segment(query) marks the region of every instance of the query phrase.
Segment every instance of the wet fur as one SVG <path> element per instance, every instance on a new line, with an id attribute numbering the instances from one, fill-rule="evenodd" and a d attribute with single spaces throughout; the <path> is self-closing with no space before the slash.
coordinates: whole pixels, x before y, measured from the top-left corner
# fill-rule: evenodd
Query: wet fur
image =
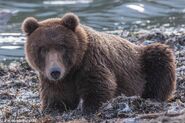
<path id="1" fill-rule="evenodd" d="M 142 58 L 143 70 L 146 75 L 145 74 L 146 77 L 145 78 L 147 82 L 145 85 L 145 87 L 144 91 L 142 95 L 143 98 L 153 98 L 160 101 L 164 101 L 171 97 L 171 93 L 175 88 L 176 85 L 175 80 L 176 80 L 175 73 L 175 60 L 172 51 L 168 46 L 160 44 L 154 44 L 146 47 L 145 46 L 144 52 Z"/>

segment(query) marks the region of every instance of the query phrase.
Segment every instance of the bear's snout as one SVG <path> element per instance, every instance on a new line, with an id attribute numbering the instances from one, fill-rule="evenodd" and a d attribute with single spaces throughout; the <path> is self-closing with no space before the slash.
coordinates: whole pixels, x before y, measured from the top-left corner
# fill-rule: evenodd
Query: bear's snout
<path id="1" fill-rule="evenodd" d="M 60 79 L 61 73 L 61 69 L 57 67 L 53 68 L 50 70 L 50 75 L 52 78 L 52 79 L 56 80 Z"/>
<path id="2" fill-rule="evenodd" d="M 59 52 L 58 52 L 55 50 L 50 50 L 46 56 L 45 63 L 45 74 L 48 79 L 52 81 L 57 81 L 64 77 L 65 71 L 66 70 L 62 60 L 59 57 Z"/>
<path id="3" fill-rule="evenodd" d="M 55 66 L 53 66 L 50 68 L 49 69 L 46 75 L 48 76 L 46 77 L 50 80 L 55 81 L 59 80 L 64 77 L 65 72 L 65 68 L 54 65 Z"/>

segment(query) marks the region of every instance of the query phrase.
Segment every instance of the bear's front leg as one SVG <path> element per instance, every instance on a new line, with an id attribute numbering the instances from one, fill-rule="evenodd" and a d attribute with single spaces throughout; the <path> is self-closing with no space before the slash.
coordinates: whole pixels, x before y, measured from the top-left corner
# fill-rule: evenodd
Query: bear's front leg
<path id="1" fill-rule="evenodd" d="M 73 86 L 73 84 L 70 84 L 70 82 L 67 84 L 61 83 L 63 82 L 53 83 L 47 80 L 40 80 L 41 86 L 40 91 L 40 95 L 41 99 L 42 109 L 45 115 L 46 114 L 52 114 L 63 113 L 65 111 L 72 110 L 76 108 L 78 106 L 79 102 L 79 97 L 76 92 L 76 90 Z"/>
<path id="2" fill-rule="evenodd" d="M 83 112 L 84 115 L 88 115 L 96 112 L 102 104 L 103 103 L 109 100 L 115 96 L 117 85 L 115 79 L 115 77 L 109 72 L 101 71 L 96 73 L 89 73 L 84 75 L 86 75 L 85 79 L 78 84 L 79 86 L 79 91 L 81 96 L 83 100 L 82 108 Z"/>

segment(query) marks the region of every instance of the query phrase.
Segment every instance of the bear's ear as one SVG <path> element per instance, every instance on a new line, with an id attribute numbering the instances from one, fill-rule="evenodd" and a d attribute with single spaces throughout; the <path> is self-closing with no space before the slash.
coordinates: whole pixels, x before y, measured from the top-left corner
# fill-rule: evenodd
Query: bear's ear
<path id="1" fill-rule="evenodd" d="M 78 17 L 78 16 L 73 13 L 69 13 L 65 14 L 62 18 L 62 19 L 64 26 L 65 26 L 73 31 L 75 31 L 76 27 L 79 25 L 80 21 Z"/>
<path id="2" fill-rule="evenodd" d="M 22 24 L 22 31 L 29 35 L 30 34 L 36 29 L 39 27 L 38 21 L 34 18 L 33 17 L 29 17 L 25 19 Z"/>

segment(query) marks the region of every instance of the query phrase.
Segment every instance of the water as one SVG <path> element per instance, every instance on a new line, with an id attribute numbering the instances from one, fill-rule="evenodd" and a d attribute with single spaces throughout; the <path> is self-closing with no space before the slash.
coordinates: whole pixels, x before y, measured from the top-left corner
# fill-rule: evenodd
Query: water
<path id="1" fill-rule="evenodd" d="M 24 38 L 21 34 L 20 35 L 21 31 L 20 27 L 22 20 L 29 16 L 33 16 L 41 20 L 48 18 L 55 17 L 61 17 L 64 13 L 69 12 L 75 12 L 80 18 L 82 23 L 92 27 L 99 31 L 103 31 L 122 30 L 122 29 L 131 31 L 135 30 L 157 28 L 162 26 L 167 27 L 174 27 L 183 26 L 185 22 L 185 0 L 108 0 L 47 0 L 0 0 L 0 36 L 0 59 L 11 58 L 15 58 L 24 57 L 23 47 L 24 43 Z"/>

